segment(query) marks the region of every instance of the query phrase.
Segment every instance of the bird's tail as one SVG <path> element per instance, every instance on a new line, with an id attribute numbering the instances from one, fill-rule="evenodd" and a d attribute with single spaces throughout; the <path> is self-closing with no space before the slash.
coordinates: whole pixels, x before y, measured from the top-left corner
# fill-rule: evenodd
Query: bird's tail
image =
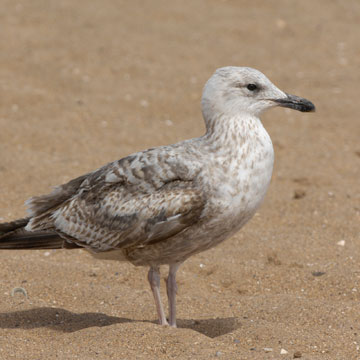
<path id="1" fill-rule="evenodd" d="M 0 249 L 48 249 L 58 249 L 72 246 L 66 246 L 67 242 L 56 233 L 49 231 L 44 231 L 30 232 L 25 230 L 25 227 L 30 220 L 28 217 L 10 222 L 0 224 Z"/>

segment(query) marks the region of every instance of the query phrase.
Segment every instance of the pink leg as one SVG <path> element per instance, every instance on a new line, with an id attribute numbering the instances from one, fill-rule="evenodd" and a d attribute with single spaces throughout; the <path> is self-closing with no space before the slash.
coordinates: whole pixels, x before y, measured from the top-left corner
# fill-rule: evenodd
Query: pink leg
<path id="1" fill-rule="evenodd" d="M 169 309 L 169 325 L 173 327 L 176 327 L 176 296 L 177 290 L 176 277 L 176 273 L 181 263 L 178 263 L 174 264 L 170 264 L 169 267 L 169 273 L 166 284 L 167 286 L 167 290 Z"/>
<path id="2" fill-rule="evenodd" d="M 168 325 L 167 319 L 166 318 L 161 300 L 160 293 L 160 278 L 159 267 L 151 267 L 149 270 L 148 275 L 148 279 L 154 298 L 155 302 L 160 325 Z"/>

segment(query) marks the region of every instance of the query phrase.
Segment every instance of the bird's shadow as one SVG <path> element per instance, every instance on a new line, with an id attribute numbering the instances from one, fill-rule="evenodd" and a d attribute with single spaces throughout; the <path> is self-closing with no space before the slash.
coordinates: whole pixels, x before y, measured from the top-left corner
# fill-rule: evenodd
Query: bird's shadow
<path id="1" fill-rule="evenodd" d="M 235 317 L 230 317 L 226 318 L 216 318 L 196 320 L 185 320 L 181 319 L 177 320 L 177 324 L 178 328 L 186 328 L 191 329 L 211 338 L 215 338 L 232 332 L 241 327 L 240 321 Z"/>
<path id="2" fill-rule="evenodd" d="M 63 332 L 69 333 L 92 327 L 101 327 L 124 323 L 135 322 L 139 322 L 156 323 L 156 321 L 136 320 L 121 317 L 111 316 L 101 313 L 82 313 L 78 314 L 59 308 L 42 307 L 33 309 L 4 313 L 0 313 L 0 329 L 31 329 L 44 327 Z M 213 338 L 226 334 L 235 330 L 241 326 L 240 322 L 235 318 L 218 318 L 214 319 L 190 320 L 178 319 L 178 327 L 191 329 L 207 336 Z"/>

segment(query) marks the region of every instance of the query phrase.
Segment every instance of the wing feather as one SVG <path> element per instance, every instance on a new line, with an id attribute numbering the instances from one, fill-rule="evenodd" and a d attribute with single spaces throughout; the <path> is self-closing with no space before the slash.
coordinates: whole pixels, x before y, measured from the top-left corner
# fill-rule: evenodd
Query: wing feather
<path id="1" fill-rule="evenodd" d="M 178 161 L 178 156 L 171 156 L 173 149 L 169 147 L 162 147 L 135 154 L 107 165 L 93 172 L 80 177 L 56 188 L 51 194 L 33 198 L 28 201 L 31 218 L 25 229 L 29 231 L 55 231 L 69 241 L 96 251 L 105 251 L 113 249 L 121 249 L 136 246 L 143 246 L 164 240 L 184 230 L 198 220 L 205 205 L 205 200 L 202 192 L 196 184 L 196 166 L 190 166 Z"/>
<path id="2" fill-rule="evenodd" d="M 101 203 L 94 204 L 80 198 L 75 198 L 66 206 L 57 210 L 52 216 L 55 228 L 64 233 L 76 239 L 76 243 L 97 251 L 106 251 L 112 249 L 126 248 L 136 246 L 142 246 L 164 240 L 178 233 L 196 222 L 200 216 L 204 205 L 203 195 L 189 184 L 187 189 L 163 189 L 150 194 L 145 194 L 141 196 L 135 194 L 124 201 L 117 202 L 115 195 L 111 192 L 103 198 Z"/>

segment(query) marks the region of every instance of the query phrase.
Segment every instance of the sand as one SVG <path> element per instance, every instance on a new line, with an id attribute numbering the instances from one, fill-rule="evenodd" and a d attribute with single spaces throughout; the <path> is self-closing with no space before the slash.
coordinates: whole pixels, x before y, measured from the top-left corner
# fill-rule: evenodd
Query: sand
<path id="1" fill-rule="evenodd" d="M 110 0 L 18 1 L 2 0 L 0 19 L 0 217 L 6 221 L 25 215 L 24 200 L 33 195 L 47 193 L 51 187 L 136 151 L 201 135 L 204 131 L 200 110 L 202 86 L 216 68 L 227 65 L 258 67 L 282 90 L 311 99 L 317 106 L 316 114 L 305 114 L 276 108 L 263 116 L 263 122 L 273 140 L 276 158 L 272 183 L 262 208 L 241 232 L 216 248 L 189 259 L 178 272 L 178 329 L 157 326 L 155 307 L 146 279 L 147 269 L 128 264 L 95 260 L 82 250 L 0 252 L 1 269 L 0 290 L 0 359 L 293 359 L 360 359 L 360 141 L 359 105 L 360 7 L 359 1 L 214 1 L 118 1 Z"/>

